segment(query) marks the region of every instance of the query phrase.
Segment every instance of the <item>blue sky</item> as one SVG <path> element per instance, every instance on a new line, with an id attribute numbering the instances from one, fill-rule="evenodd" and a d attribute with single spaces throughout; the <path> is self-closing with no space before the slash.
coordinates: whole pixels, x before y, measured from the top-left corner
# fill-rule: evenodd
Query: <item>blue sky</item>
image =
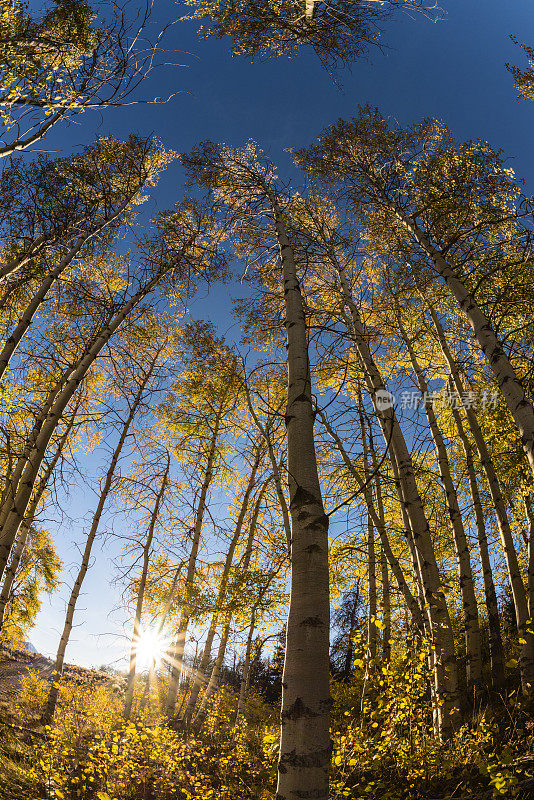
<path id="1" fill-rule="evenodd" d="M 524 53 L 510 40 L 510 33 L 526 43 L 534 44 L 532 0 L 451 0 L 443 2 L 444 20 L 434 23 L 422 17 L 397 16 L 385 22 L 383 36 L 387 52 L 374 51 L 369 59 L 340 74 L 342 91 L 333 83 L 311 52 L 293 60 L 281 59 L 252 63 L 229 56 L 227 40 L 197 40 L 194 23 L 177 23 L 167 36 L 168 59 L 187 66 L 167 67 L 152 74 L 142 88 L 143 97 L 162 96 L 181 91 L 170 103 L 161 105 L 137 105 L 100 114 L 85 114 L 76 125 L 54 131 L 42 148 L 58 154 L 73 152 L 99 135 L 156 134 L 170 150 L 186 151 L 205 138 L 237 145 L 252 137 L 280 164 L 280 175 L 290 174 L 298 180 L 287 149 L 311 143 L 327 124 L 356 112 L 357 104 L 371 103 L 403 126 L 429 115 L 447 122 L 458 139 L 482 138 L 503 149 L 518 177 L 525 178 L 525 192 L 534 193 L 534 162 L 532 157 L 533 103 L 517 99 L 512 77 L 505 68 L 505 62 L 525 65 Z M 108 585 L 113 574 L 109 561 L 114 549 L 110 547 L 96 554 L 96 561 L 86 580 L 85 596 L 81 598 L 67 660 L 86 665 L 110 663 L 124 651 L 121 616 L 110 614 L 119 601 L 119 592 Z M 71 521 L 50 526 L 67 567 L 62 593 L 44 603 L 36 628 L 29 637 L 40 651 L 52 654 L 57 644 L 69 579 L 68 567 L 79 561 L 75 542 L 81 542 L 95 498 L 94 493 L 75 487 L 66 503 Z M 231 327 L 229 293 L 235 290 L 220 286 L 193 306 L 193 313 L 216 322 L 222 334 Z M 176 161 L 163 175 L 144 213 L 170 207 L 182 196 L 183 175 Z M 153 30 L 188 11 L 166 0 L 156 0 Z M 96 474 L 103 466 L 97 453 L 87 461 L 87 470 Z"/>

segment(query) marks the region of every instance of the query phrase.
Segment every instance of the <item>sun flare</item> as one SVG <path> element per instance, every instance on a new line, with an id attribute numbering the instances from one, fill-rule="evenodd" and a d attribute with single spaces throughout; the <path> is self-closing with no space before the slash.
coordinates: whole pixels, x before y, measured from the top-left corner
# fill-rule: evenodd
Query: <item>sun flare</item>
<path id="1" fill-rule="evenodd" d="M 140 669 L 146 669 L 150 667 L 153 661 L 156 667 L 157 667 L 165 653 L 168 643 L 166 638 L 153 630 L 148 628 L 141 631 L 136 648 L 136 660 Z"/>

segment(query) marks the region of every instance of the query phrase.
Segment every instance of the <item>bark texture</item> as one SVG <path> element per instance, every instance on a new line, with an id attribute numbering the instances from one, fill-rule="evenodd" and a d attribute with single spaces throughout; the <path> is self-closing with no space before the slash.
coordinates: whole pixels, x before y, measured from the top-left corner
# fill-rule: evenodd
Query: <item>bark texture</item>
<path id="1" fill-rule="evenodd" d="M 305 315 L 294 255 L 288 236 L 283 213 L 275 197 L 270 196 L 282 268 L 287 340 L 288 390 L 285 418 L 288 444 L 288 472 L 292 542 L 290 607 L 287 621 L 286 652 L 282 682 L 281 736 L 278 769 L 277 800 L 301 800 L 306 797 L 316 800 L 327 800 L 329 791 L 329 770 L 332 746 L 330 738 L 329 637 L 330 617 L 328 555 L 328 518 L 325 514 L 318 474 L 314 438 L 314 417 Z"/>

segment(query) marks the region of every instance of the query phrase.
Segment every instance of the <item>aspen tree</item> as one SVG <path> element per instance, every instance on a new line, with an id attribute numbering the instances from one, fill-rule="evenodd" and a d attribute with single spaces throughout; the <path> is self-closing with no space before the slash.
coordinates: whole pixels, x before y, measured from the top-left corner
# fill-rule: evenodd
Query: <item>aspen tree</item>
<path id="1" fill-rule="evenodd" d="M 129 661 L 129 668 L 124 699 L 123 715 L 126 720 L 130 719 L 134 697 L 136 666 L 138 649 L 141 633 L 141 623 L 146 585 L 152 546 L 156 527 L 158 523 L 163 499 L 168 487 L 171 460 L 169 451 L 165 450 L 164 454 L 158 454 L 158 461 L 161 459 L 165 466 L 159 487 L 155 495 L 146 536 L 142 549 L 142 567 L 138 585 L 132 638 Z M 153 473 L 149 476 L 152 480 Z"/>
<path id="2" fill-rule="evenodd" d="M 19 459 L 14 471 L 17 477 L 14 494 L 10 497 L 12 480 L 8 477 L 7 485 L 8 499 L 4 500 L 0 512 L 0 577 L 3 573 L 12 546 L 27 508 L 39 470 L 49 442 L 71 398 L 104 348 L 136 307 L 159 286 L 164 279 L 184 281 L 187 273 L 201 275 L 206 266 L 204 249 L 196 249 L 190 259 L 192 244 L 198 242 L 204 223 L 202 214 L 192 203 L 184 203 L 174 216 L 183 220 L 180 230 L 166 218 L 171 231 L 163 230 L 163 236 L 156 236 L 154 241 L 148 245 L 150 255 L 144 270 L 137 270 L 141 273 L 136 289 L 122 297 L 114 297 L 107 315 L 95 325 L 90 339 L 75 357 L 73 363 L 65 370 L 51 390 L 41 413 L 41 418 L 28 438 L 24 452 Z M 203 274 L 215 275 L 222 265 L 215 258 Z M 161 241 L 174 237 L 170 253 L 168 242 Z"/>
<path id="3" fill-rule="evenodd" d="M 257 0 L 236 4 L 226 0 L 188 0 L 188 4 L 195 8 L 194 13 L 185 19 L 202 20 L 199 32 L 202 37 L 214 36 L 218 38 L 229 36 L 233 39 L 232 54 L 252 57 L 279 56 L 285 54 L 292 57 L 304 46 L 311 47 L 323 66 L 329 70 L 338 64 L 348 65 L 364 56 L 369 48 L 379 43 L 379 31 L 378 26 L 392 9 L 432 13 L 420 0 L 387 0 L 378 7 L 355 0 L 335 0 L 329 3 L 318 0 L 283 0 L 275 5 L 262 3 Z"/>
<path id="4" fill-rule="evenodd" d="M 225 601 L 230 574 L 236 548 L 239 542 L 245 522 L 248 507 L 255 484 L 257 474 L 263 454 L 263 441 L 252 445 L 254 454 L 249 476 L 246 483 L 237 518 L 233 535 L 230 540 L 223 567 L 217 595 L 215 608 L 212 615 L 201 658 L 193 682 L 190 695 L 184 713 L 184 718 L 188 724 L 193 715 L 198 697 L 204 680 L 204 676 L 210 659 L 213 642 L 217 628 L 221 607 Z"/>
<path id="5" fill-rule="evenodd" d="M 342 441 L 330 424 L 323 412 L 318 409 L 317 413 L 323 425 L 335 443 L 336 447 L 341 455 L 346 467 L 355 481 L 359 491 L 364 497 L 368 513 L 379 533 L 381 546 L 390 566 L 400 591 L 410 612 L 414 624 L 422 632 L 424 628 L 424 620 L 418 603 L 411 591 L 398 560 L 393 554 L 381 513 L 375 509 L 369 485 L 359 473 L 343 445 Z"/>
<path id="6" fill-rule="evenodd" d="M 137 390 L 127 401 L 128 412 L 122 423 L 120 435 L 112 454 L 99 496 L 89 532 L 86 539 L 82 558 L 76 579 L 71 590 L 63 630 L 58 647 L 54 664 L 55 677 L 50 688 L 43 715 L 44 721 L 49 721 L 53 718 L 59 692 L 59 682 L 63 669 L 65 655 L 72 630 L 76 606 L 89 566 L 92 549 L 98 532 L 102 516 L 112 488 L 120 458 L 131 431 L 132 426 L 147 393 L 147 389 L 166 344 L 165 341 L 150 349 L 146 364 L 142 364 L 138 375 L 129 375 L 131 385 Z"/>
<path id="7" fill-rule="evenodd" d="M 371 671 L 377 655 L 377 629 L 376 625 L 377 601 L 376 562 L 373 523 L 369 512 L 367 518 L 367 552 L 368 586 L 367 642 L 366 661 L 366 672 L 364 682 L 364 688 L 362 692 L 362 705 L 365 694 L 365 687 L 369 671 Z M 358 397 L 358 409 L 363 456 L 363 471 L 365 482 L 369 483 L 371 479 L 370 475 L 368 450 L 371 434 L 367 432 L 364 420 L 361 392 Z"/>
<path id="8" fill-rule="evenodd" d="M 522 263 L 530 264 L 527 245 L 526 256 L 521 255 L 530 234 L 520 228 L 521 213 L 516 208 L 519 191 L 500 155 L 482 141 L 457 145 L 446 127 L 434 120 L 426 120 L 405 130 L 389 128 L 377 109 L 367 107 L 361 110 L 360 117 L 337 123 L 323 134 L 318 145 L 298 153 L 297 162 L 324 179 L 340 183 L 351 207 L 362 221 L 374 246 L 406 261 L 407 267 L 417 273 L 416 260 L 423 255 L 422 270 L 427 280 L 438 278 L 446 287 L 467 320 L 493 374 L 516 426 L 531 470 L 534 475 L 534 406 L 527 397 L 521 379 L 491 321 L 481 306 L 487 301 L 482 289 L 497 269 L 502 274 Z"/>
<path id="9" fill-rule="evenodd" d="M 236 723 L 243 714 L 249 683 L 251 667 L 252 657 L 253 637 L 257 619 L 258 612 L 270 587 L 271 582 L 277 573 L 278 567 L 274 571 L 270 571 L 267 575 L 263 586 L 261 586 L 256 599 L 252 607 L 251 611 L 245 650 L 245 654 L 238 698 L 235 721 Z"/>
<path id="10" fill-rule="evenodd" d="M 338 281 L 339 313 L 358 356 L 367 391 L 372 401 L 396 476 L 401 506 L 409 521 L 406 531 L 408 543 L 412 550 L 415 570 L 424 601 L 432 643 L 436 653 L 434 667 L 437 697 L 435 705 L 440 735 L 446 738 L 460 721 L 457 666 L 451 622 L 427 520 L 415 478 L 413 462 L 388 391 L 369 347 L 366 328 L 352 294 L 345 270 L 343 249 L 335 246 L 333 234 L 335 223 L 322 224 L 321 214 L 306 209 L 303 216 L 308 219 L 315 235 L 315 252 L 321 271 L 333 272 Z"/>
<path id="11" fill-rule="evenodd" d="M 202 715 L 209 699 L 213 692 L 217 684 L 227 647 L 232 619 L 232 615 L 229 611 L 221 637 L 216 658 L 211 671 L 210 676 L 203 694 L 202 699 L 193 721 L 194 724 Z M 270 476 L 264 482 L 259 492 L 254 505 L 248 529 L 248 535 L 244 553 L 239 565 L 240 572 L 245 574 L 249 567 L 253 552 L 253 544 L 257 531 L 258 519 L 263 498 L 272 476 Z"/>
<path id="12" fill-rule="evenodd" d="M 230 217 L 241 219 L 243 233 L 251 210 L 262 213 L 255 218 L 262 220 L 265 238 L 277 251 L 279 262 L 278 286 L 282 288 L 287 340 L 288 377 L 286 415 L 291 530 L 291 596 L 288 620 L 281 721 L 281 738 L 277 793 L 280 800 L 296 800 L 303 792 L 320 800 L 327 799 L 331 744 L 329 730 L 330 707 L 329 674 L 329 621 L 328 518 L 324 511 L 317 467 L 313 429 L 314 419 L 306 319 L 295 255 L 288 232 L 285 200 L 276 183 L 273 165 L 266 161 L 251 142 L 242 152 L 210 143 L 205 143 L 181 160 L 191 178 L 209 187 Z"/>
<path id="13" fill-rule="evenodd" d="M 390 585 L 388 563 L 387 555 L 382 540 L 383 536 L 380 536 L 381 542 L 379 562 L 380 566 L 382 597 L 383 634 L 382 639 L 382 660 L 388 665 L 391 655 L 391 606 Z M 382 493 L 382 485 L 376 451 L 374 444 L 371 438 L 369 443 L 370 447 L 374 480 L 376 502 L 376 506 L 380 524 L 379 530 L 385 530 L 385 517 Z"/>
<path id="14" fill-rule="evenodd" d="M 459 410 L 453 406 L 451 410 L 459 437 L 464 451 L 471 495 L 475 514 L 475 520 L 483 577 L 486 607 L 488 615 L 489 638 L 492 684 L 495 691 L 502 691 L 505 682 L 504 663 L 504 653 L 502 640 L 500 616 L 487 538 L 484 512 L 479 491 L 471 444 L 466 434 Z"/>
<path id="15" fill-rule="evenodd" d="M 29 185 L 26 190 L 30 203 L 36 206 L 33 213 L 40 223 L 36 232 L 31 207 L 19 209 L 20 220 L 11 219 L 7 231 L 10 239 L 17 233 L 22 241 L 15 239 L 10 245 L 18 254 L 4 263 L 1 270 L 4 305 L 16 289 L 23 286 L 23 302 L 17 312 L 18 320 L 8 333 L 0 352 L 0 378 L 4 375 L 13 356 L 53 287 L 61 277 L 64 282 L 68 268 L 98 243 L 102 246 L 132 214 L 133 207 L 140 202 L 139 191 L 148 184 L 154 184 L 158 174 L 168 159 L 157 143 L 131 137 L 125 144 L 105 137 L 85 150 L 81 156 L 41 165 L 41 172 L 51 171 L 42 185 L 38 185 L 40 177 L 30 164 L 27 176 L 19 174 L 19 180 L 27 177 Z M 27 217 L 33 222 L 32 230 L 18 229 Z M 52 183 L 56 196 L 50 197 L 47 190 Z M 41 205 L 47 210 L 43 214 Z"/>
<path id="16" fill-rule="evenodd" d="M 165 714 L 170 718 L 174 718 L 188 627 L 193 610 L 192 600 L 195 583 L 198 556 L 210 488 L 215 476 L 223 469 L 222 452 L 228 430 L 231 426 L 231 416 L 238 400 L 239 388 L 236 360 L 222 342 L 216 338 L 211 327 L 201 324 L 192 326 L 188 333 L 189 356 L 185 359 L 186 369 L 159 410 L 160 417 L 170 430 L 181 436 L 186 435 L 190 449 L 196 441 L 197 451 L 193 460 L 189 451 L 182 452 L 178 447 L 177 456 L 182 460 L 190 460 L 195 466 L 194 480 L 199 483 L 198 499 L 195 505 L 190 547 L 182 590 L 183 598 L 174 642 L 169 653 L 171 673 L 165 705 Z M 191 408 L 191 401 L 194 397 L 195 405 Z"/>
<path id="17" fill-rule="evenodd" d="M 151 45 L 146 39 L 151 11 L 150 4 L 146 3 L 144 11 L 129 21 L 124 7 L 109 7 L 106 21 L 100 13 L 99 20 L 95 25 L 96 13 L 85 0 L 59 0 L 42 10 L 30 12 L 19 0 L 4 4 L 0 30 L 0 62 L 2 69 L 0 84 L 0 115 L 4 128 L 0 158 L 22 151 L 40 141 L 56 124 L 69 122 L 86 109 L 103 109 L 133 102 L 136 91 L 145 78 L 157 64 L 162 32 Z"/>
<path id="18" fill-rule="evenodd" d="M 75 423 L 81 400 L 81 396 L 75 404 L 57 444 L 53 456 L 40 475 L 32 498 L 30 502 L 15 545 L 12 552 L 10 561 L 5 572 L 0 599 L 0 631 L 3 625 L 5 609 L 10 597 L 11 590 L 24 549 L 40 503 L 63 452 Z"/>
<path id="19" fill-rule="evenodd" d="M 529 615 L 527 597 L 511 528 L 496 470 L 474 410 L 466 405 L 465 413 L 471 435 L 472 435 L 481 465 L 486 478 L 497 520 L 502 545 L 505 556 L 514 604 L 517 626 L 524 644 L 521 645 L 519 662 L 523 689 L 527 693 L 534 684 L 534 635 L 529 633 L 528 623 Z M 464 387 L 458 366 L 448 344 L 444 331 L 434 308 L 430 305 L 429 310 L 435 332 L 450 372 L 451 380 L 460 402 L 464 396 Z"/>
<path id="20" fill-rule="evenodd" d="M 532 499 L 531 495 L 525 495 L 524 500 L 524 505 L 527 522 L 527 528 L 528 532 L 527 539 L 527 594 L 530 623 L 529 624 L 532 629 L 532 622 L 534 616 L 534 512 L 532 506 Z"/>
<path id="21" fill-rule="evenodd" d="M 446 495 L 446 500 L 455 547 L 458 564 L 460 589 L 462 597 L 465 632 L 466 652 L 467 684 L 471 692 L 475 691 L 481 679 L 482 659 L 478 610 L 471 564 L 471 558 L 455 486 L 453 480 L 446 446 L 434 411 L 426 378 L 417 358 L 411 339 L 402 322 L 399 308 L 396 302 L 396 318 L 401 337 L 406 347 L 424 404 L 425 412 L 436 451 L 440 476 Z"/>
<path id="22" fill-rule="evenodd" d="M 258 414 L 254 407 L 251 388 L 249 382 L 244 382 L 245 395 L 249 411 L 256 426 L 265 440 L 270 461 L 273 473 L 273 478 L 281 512 L 285 530 L 288 552 L 291 553 L 291 527 L 289 510 L 286 498 L 282 487 L 282 483 L 280 467 L 276 459 L 272 437 L 272 420 L 267 419 L 264 425 L 261 421 Z M 281 405 L 276 410 L 276 414 L 280 411 Z"/>

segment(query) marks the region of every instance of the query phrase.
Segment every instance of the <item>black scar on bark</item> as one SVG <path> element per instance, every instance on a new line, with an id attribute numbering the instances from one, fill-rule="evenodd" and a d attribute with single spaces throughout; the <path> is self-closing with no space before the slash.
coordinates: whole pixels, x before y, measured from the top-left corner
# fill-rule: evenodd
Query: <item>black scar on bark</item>
<path id="1" fill-rule="evenodd" d="M 283 771 L 280 767 L 285 767 L 286 764 L 293 767 L 302 768 L 317 767 L 322 768 L 329 762 L 332 750 L 330 744 L 328 748 L 314 751 L 310 753 L 297 754 L 295 750 L 290 751 L 282 755 L 279 771 Z M 316 795 L 301 795 L 297 794 L 296 796 L 318 796 Z"/>
<path id="2" fill-rule="evenodd" d="M 317 616 L 313 617 L 308 617 L 301 621 L 300 624 L 301 626 L 320 627 L 324 625 L 323 621 Z"/>
<path id="3" fill-rule="evenodd" d="M 281 715 L 282 721 L 297 721 L 304 717 L 311 718 L 318 716 L 312 709 L 306 706 L 301 698 L 298 696 L 291 706 L 287 709 L 282 711 Z"/>
<path id="4" fill-rule="evenodd" d="M 290 501 L 290 508 L 295 507 L 293 506 L 302 507 L 305 505 L 312 504 L 316 504 L 317 500 L 316 496 L 312 493 L 308 491 L 301 486 L 298 486 L 293 496 Z"/>

